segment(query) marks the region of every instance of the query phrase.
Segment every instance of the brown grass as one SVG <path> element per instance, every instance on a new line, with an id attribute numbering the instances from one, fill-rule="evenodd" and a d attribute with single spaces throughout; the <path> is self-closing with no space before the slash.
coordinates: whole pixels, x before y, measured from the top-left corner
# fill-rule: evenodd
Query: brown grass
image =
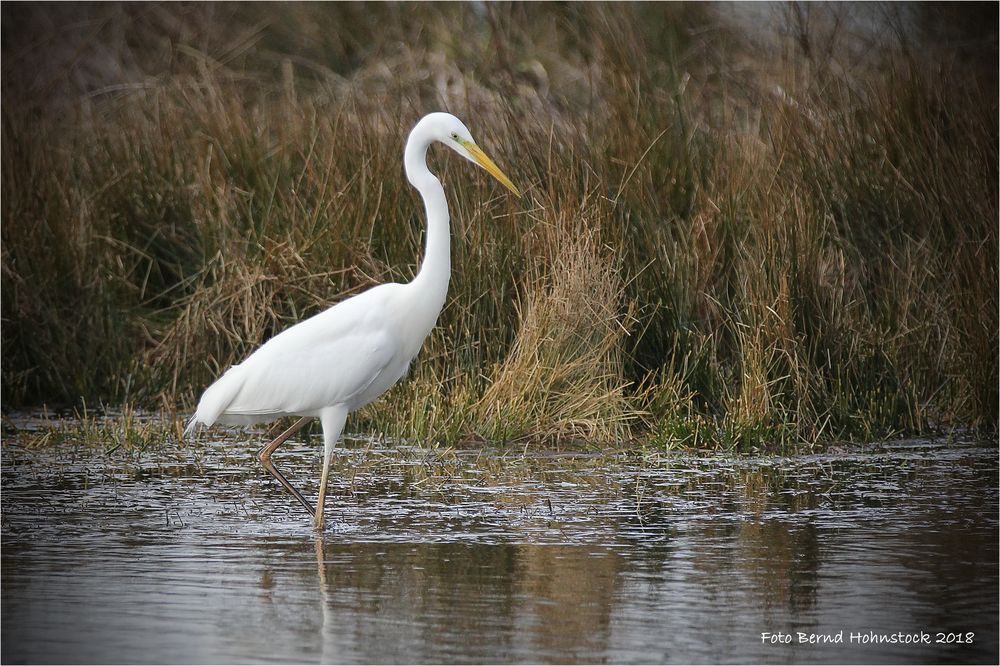
<path id="1" fill-rule="evenodd" d="M 935 25 L 966 25 L 929 19 L 923 31 L 888 20 L 900 39 L 869 44 L 830 17 L 857 7 L 815 6 L 808 15 L 786 14 L 790 31 L 768 43 L 751 43 L 709 6 L 489 4 L 481 12 L 471 5 L 135 5 L 5 6 L 2 151 L 3 405 L 76 404 L 81 398 L 188 407 L 212 378 L 279 330 L 371 284 L 413 277 L 423 232 L 417 198 L 401 175 L 400 156 L 407 129 L 425 112 L 442 108 L 458 114 L 528 195 L 523 203 L 500 194 L 487 177 L 435 152 L 431 161 L 444 180 L 452 209 L 454 275 L 448 304 L 410 379 L 353 421 L 355 428 L 444 441 L 461 438 L 621 440 L 637 436 L 663 446 L 762 447 L 996 424 L 998 397 L 996 42 L 969 25 L 959 48 L 932 32 Z"/>

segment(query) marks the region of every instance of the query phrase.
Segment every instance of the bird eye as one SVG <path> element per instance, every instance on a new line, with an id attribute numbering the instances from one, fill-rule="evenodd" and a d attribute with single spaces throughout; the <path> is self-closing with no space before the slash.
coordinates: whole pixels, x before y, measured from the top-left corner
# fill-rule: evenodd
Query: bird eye
<path id="1" fill-rule="evenodd" d="M 451 138 L 457 141 L 459 138 L 458 134 L 454 132 L 452 133 L 451 134 Z"/>

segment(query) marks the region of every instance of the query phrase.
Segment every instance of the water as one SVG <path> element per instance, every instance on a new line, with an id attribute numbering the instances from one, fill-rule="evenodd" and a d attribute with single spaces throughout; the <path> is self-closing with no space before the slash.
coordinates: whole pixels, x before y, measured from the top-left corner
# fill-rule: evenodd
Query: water
<path id="1" fill-rule="evenodd" d="M 998 663 L 998 459 L 995 441 L 984 447 L 911 442 L 805 456 L 741 459 L 679 455 L 620 456 L 422 450 L 354 441 L 340 452 L 323 537 L 312 533 L 307 515 L 254 463 L 248 435 L 232 435 L 227 442 L 141 454 L 104 453 L 68 446 L 26 449 L 8 436 L 2 450 L 2 662 L 210 663 L 217 662 L 611 662 L 630 663 L 953 662 Z M 275 459 L 308 494 L 316 491 L 319 443 L 288 444 Z M 851 634 L 891 637 L 899 633 L 931 643 L 852 643 Z M 839 636 L 844 643 L 809 644 L 808 634 Z"/>

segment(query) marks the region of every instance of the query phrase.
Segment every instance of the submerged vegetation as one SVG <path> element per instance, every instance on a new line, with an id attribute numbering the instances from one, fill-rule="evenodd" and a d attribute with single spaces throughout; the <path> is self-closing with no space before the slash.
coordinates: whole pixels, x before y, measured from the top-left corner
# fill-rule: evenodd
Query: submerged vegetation
<path id="1" fill-rule="evenodd" d="M 712 6 L 665 4 L 332 4 L 3 6 L 2 274 L 3 407 L 102 400 L 184 410 L 213 378 L 278 331 L 373 283 L 410 280 L 421 256 L 422 220 L 417 198 L 402 176 L 401 150 L 412 122 L 431 109 L 461 116 L 526 195 L 520 202 L 438 153 L 430 161 L 445 183 L 452 214 L 453 279 L 448 302 L 409 379 L 354 418 L 349 428 L 423 440 L 619 440 L 636 437 L 655 446 L 766 447 L 996 425 L 998 405 L 998 155 L 995 5 L 884 8 L 867 37 L 849 29 L 856 6 L 785 6 L 783 29 L 767 33 L 761 17 L 725 18 Z M 938 24 L 994 30 L 955 47 L 930 29 Z M 955 11 L 950 22 L 928 14 Z"/>

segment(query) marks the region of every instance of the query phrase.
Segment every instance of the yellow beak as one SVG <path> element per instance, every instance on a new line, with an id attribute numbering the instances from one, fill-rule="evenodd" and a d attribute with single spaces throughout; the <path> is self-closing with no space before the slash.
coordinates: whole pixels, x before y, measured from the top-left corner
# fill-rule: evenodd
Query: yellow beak
<path id="1" fill-rule="evenodd" d="M 475 161 L 498 181 L 516 195 L 520 198 L 521 194 L 511 181 L 489 157 L 474 143 L 466 141 L 461 141 L 462 145 L 471 155 Z"/>

